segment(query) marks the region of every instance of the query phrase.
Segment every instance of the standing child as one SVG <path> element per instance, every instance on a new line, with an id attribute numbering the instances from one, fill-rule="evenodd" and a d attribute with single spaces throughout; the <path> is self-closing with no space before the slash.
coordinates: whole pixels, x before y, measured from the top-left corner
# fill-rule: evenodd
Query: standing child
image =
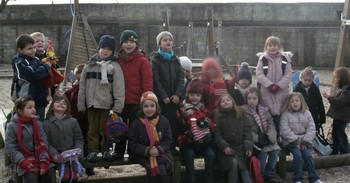
<path id="1" fill-rule="evenodd" d="M 36 106 L 36 111 L 39 116 L 39 120 L 44 120 L 45 112 L 45 108 L 48 103 L 47 98 L 48 94 L 43 82 L 45 78 L 49 76 L 49 74 L 51 65 L 50 61 L 44 64 L 39 60 L 35 56 L 36 51 L 34 39 L 30 36 L 25 34 L 20 36 L 16 39 L 17 49 L 17 53 L 12 61 L 12 65 L 14 72 L 14 76 L 12 85 L 11 90 L 12 99 L 14 100 L 20 97 L 31 95 L 35 102 Z"/>
<path id="2" fill-rule="evenodd" d="M 210 129 L 213 125 L 209 118 L 209 111 L 201 102 L 203 91 L 201 87 L 201 83 L 200 79 L 193 79 L 190 83 L 187 89 L 186 98 L 181 109 L 183 116 L 186 128 L 189 135 L 188 140 L 182 147 L 181 145 L 181 151 L 184 157 L 184 161 L 186 168 L 186 182 L 191 183 L 197 182 L 195 180 L 194 159 L 195 155 L 199 154 L 203 156 L 205 161 L 205 182 L 210 183 L 214 183 L 213 176 L 213 167 L 215 159 L 215 153 L 213 149 L 212 139 L 212 135 Z"/>
<path id="3" fill-rule="evenodd" d="M 201 80 L 202 78 L 203 98 L 203 102 L 210 112 L 213 112 L 216 107 L 218 103 L 218 102 L 223 95 L 227 94 L 227 90 L 226 83 L 225 79 L 222 73 L 218 63 L 219 62 L 216 58 L 212 57 L 208 57 L 203 60 L 202 75 Z"/>
<path id="4" fill-rule="evenodd" d="M 182 95 L 183 98 L 185 98 L 185 93 L 186 95 L 187 88 L 192 79 L 192 61 L 186 56 L 183 56 L 179 57 L 179 58 L 183 73 L 184 73 L 184 89 Z M 180 102 L 182 102 L 181 100 Z"/>
<path id="5" fill-rule="evenodd" d="M 39 32 L 35 32 L 29 35 L 35 40 L 35 42 L 36 51 L 35 55 L 40 61 L 44 58 L 46 58 L 45 45 L 45 41 L 46 39 L 43 33 Z"/>
<path id="6" fill-rule="evenodd" d="M 347 135 L 345 131 L 347 125 L 350 121 L 350 75 L 348 69 L 344 67 L 341 67 L 336 69 L 333 73 L 333 84 L 337 87 L 337 91 L 335 95 L 331 96 L 324 91 L 322 95 L 327 98 L 330 104 L 330 107 L 326 115 L 333 118 L 333 125 L 332 136 L 334 144 L 333 150 L 333 154 L 345 154 L 350 152 L 349 148 L 349 144 Z"/>
<path id="7" fill-rule="evenodd" d="M 35 102 L 31 96 L 25 96 L 16 100 L 15 105 L 16 113 L 11 122 L 7 127 L 6 133 L 5 144 L 6 151 L 15 167 L 16 172 L 18 176 L 22 176 L 21 178 L 24 183 L 56 183 L 55 169 L 53 168 L 54 164 L 50 164 L 50 160 L 48 152 L 48 142 L 41 122 L 36 120 L 36 115 Z"/>
<path id="8" fill-rule="evenodd" d="M 233 99 L 230 95 L 226 94 L 219 101 L 217 110 L 215 116 L 215 121 L 217 122 L 217 126 L 215 130 L 215 142 L 219 149 L 218 159 L 220 164 L 223 171 L 229 171 L 229 183 L 235 183 L 239 182 L 237 178 L 241 177 L 243 183 L 251 183 L 252 181 L 249 172 L 249 161 L 248 157 L 252 156 L 253 147 L 252 138 L 252 134 L 251 132 L 253 128 L 254 122 L 250 116 L 245 114 L 243 110 L 237 105 L 235 103 Z"/>
<path id="9" fill-rule="evenodd" d="M 132 121 L 134 121 L 137 117 L 137 112 L 139 111 L 140 107 L 139 101 L 143 93 L 147 91 L 153 91 L 153 80 L 152 69 L 149 61 L 146 57 L 145 52 L 141 50 L 138 45 L 138 35 L 134 31 L 130 30 L 126 30 L 121 34 L 120 43 L 122 47 L 118 54 L 118 62 L 123 70 L 125 81 L 125 105 L 122 112 L 121 116 L 124 121 L 130 126 Z M 116 144 L 115 150 L 117 159 L 123 158 L 125 150 L 126 142 Z M 130 149 L 128 147 L 128 154 L 131 155 Z"/>
<path id="10" fill-rule="evenodd" d="M 252 75 L 249 69 L 249 65 L 247 62 L 243 62 L 241 65 L 241 67 L 238 74 L 236 78 L 237 83 L 235 84 L 234 88 L 233 88 L 229 90 L 229 93 L 235 101 L 237 105 L 242 106 L 245 104 L 245 94 L 246 92 L 249 88 L 252 82 Z"/>
<path id="11" fill-rule="evenodd" d="M 307 67 L 301 72 L 300 76 L 300 80 L 299 82 L 296 86 L 293 91 L 298 92 L 302 94 L 308 106 L 309 110 L 311 113 L 316 126 L 316 130 L 317 132 L 321 132 L 322 128 L 322 123 L 323 125 L 326 121 L 325 112 L 323 101 L 320 90 L 314 82 L 314 74 L 311 67 Z"/>
<path id="12" fill-rule="evenodd" d="M 261 174 L 264 178 L 265 182 L 270 183 L 278 183 L 279 181 L 276 177 L 276 166 L 280 151 L 280 148 L 277 142 L 276 136 L 277 134 L 276 128 L 271 115 L 269 108 L 265 107 L 266 106 L 261 105 L 261 95 L 259 89 L 254 87 L 251 87 L 246 91 L 245 96 L 246 100 L 246 104 L 244 107 L 247 113 L 251 115 L 255 120 L 255 126 L 253 134 L 253 141 L 261 150 L 257 155 L 260 161 L 260 166 Z"/>
<path id="13" fill-rule="evenodd" d="M 99 53 L 95 54 L 85 66 L 81 75 L 78 97 L 78 111 L 83 112 L 87 110 L 88 122 L 89 122 L 88 141 L 89 154 L 86 158 L 92 163 L 97 162 L 97 153 L 103 151 L 103 159 L 110 162 L 112 159 L 109 152 L 109 148 L 104 146 L 104 135 L 105 123 L 109 116 L 110 110 L 120 115 L 124 106 L 125 93 L 124 88 L 125 88 L 123 72 L 120 66 L 116 61 L 116 59 L 113 54 L 114 52 L 116 41 L 114 37 L 109 35 L 105 35 L 101 37 L 99 44 Z"/>
<path id="14" fill-rule="evenodd" d="M 84 142 L 80 127 L 76 119 L 70 116 L 70 107 L 68 99 L 62 96 L 58 96 L 54 98 L 49 107 L 44 124 L 44 129 L 47 136 L 48 141 L 49 145 L 49 152 L 50 156 L 55 163 L 60 175 L 64 175 L 60 178 L 63 183 L 77 182 L 78 178 L 78 168 L 75 163 L 66 162 L 62 159 L 61 154 L 62 152 L 78 148 L 83 152 L 83 146 Z M 64 163 L 65 165 L 64 170 L 62 170 L 61 164 Z M 64 171 L 63 174 L 60 173 Z"/>
<path id="15" fill-rule="evenodd" d="M 182 95 L 184 87 L 184 74 L 181 68 L 180 61 L 174 54 L 172 49 L 173 45 L 173 37 L 171 33 L 166 31 L 162 31 L 157 37 L 158 52 L 154 53 L 151 59 L 152 61 L 152 66 L 154 86 L 154 91 L 158 98 L 162 110 L 162 114 L 169 120 L 172 132 L 173 138 L 173 142 L 171 150 L 173 152 L 175 152 L 175 146 L 178 145 L 177 141 L 177 137 L 180 131 L 178 122 L 177 117 L 177 113 L 180 99 Z"/>
<path id="16" fill-rule="evenodd" d="M 161 183 L 165 182 L 164 178 L 167 174 L 165 165 L 166 161 L 164 157 L 166 157 L 170 147 L 172 143 L 172 134 L 168 120 L 160 114 L 160 107 L 158 104 L 158 100 L 155 94 L 151 92 L 147 92 L 142 95 L 140 103 L 141 112 L 138 118 L 131 124 L 129 138 L 129 144 L 131 149 L 135 156 L 135 159 L 147 170 L 148 183 L 156 182 Z"/>
<path id="17" fill-rule="evenodd" d="M 311 113 L 308 111 L 308 107 L 302 95 L 294 92 L 288 96 L 286 101 L 283 107 L 283 112 L 281 116 L 281 123 L 280 130 L 282 139 L 282 143 L 286 148 L 289 152 L 290 151 L 293 155 L 294 179 L 295 183 L 299 183 L 303 182 L 303 160 L 309 172 L 309 181 L 312 183 L 322 183 L 316 170 L 314 165 L 314 161 L 311 153 L 312 149 L 312 143 L 316 133 L 315 126 Z"/>
<path id="18" fill-rule="evenodd" d="M 273 119 L 279 136 L 279 128 L 281 109 L 283 104 L 289 93 L 289 85 L 291 81 L 292 76 L 291 59 L 292 54 L 287 52 L 283 52 L 283 49 L 279 37 L 272 36 L 266 39 L 264 49 L 264 53 L 258 54 L 259 58 L 256 70 L 256 74 L 258 83 L 262 97 L 262 104 L 266 105 L 270 108 Z"/>

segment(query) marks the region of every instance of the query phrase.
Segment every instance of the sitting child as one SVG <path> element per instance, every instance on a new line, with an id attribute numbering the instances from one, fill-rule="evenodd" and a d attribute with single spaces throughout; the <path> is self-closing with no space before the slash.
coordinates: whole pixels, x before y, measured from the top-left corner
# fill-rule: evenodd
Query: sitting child
<path id="1" fill-rule="evenodd" d="M 249 64 L 245 62 L 244 61 L 241 65 L 241 67 L 238 74 L 236 78 L 237 83 L 235 84 L 234 88 L 230 89 L 229 88 L 229 93 L 235 101 L 237 105 L 241 106 L 245 104 L 245 97 L 244 97 L 246 92 L 249 88 L 252 83 L 252 75 L 250 72 L 249 68 Z"/>

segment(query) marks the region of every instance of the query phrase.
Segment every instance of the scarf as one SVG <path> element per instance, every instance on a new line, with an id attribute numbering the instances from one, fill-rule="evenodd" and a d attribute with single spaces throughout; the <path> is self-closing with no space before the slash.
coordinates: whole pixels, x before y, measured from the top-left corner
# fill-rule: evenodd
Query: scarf
<path id="1" fill-rule="evenodd" d="M 174 53 L 171 49 L 169 53 L 165 52 L 160 48 L 159 47 L 158 51 L 161 56 L 167 61 L 170 61 L 173 56 L 174 56 Z"/>
<path id="2" fill-rule="evenodd" d="M 239 90 L 243 97 L 244 97 L 246 92 L 250 87 L 249 86 L 245 89 L 241 88 L 242 87 L 238 84 L 236 84 L 235 87 Z"/>
<path id="3" fill-rule="evenodd" d="M 101 66 L 101 80 L 100 84 L 108 84 L 108 81 L 107 72 L 113 70 L 114 68 L 110 63 L 112 62 L 110 61 L 98 61 L 95 63 Z"/>
<path id="4" fill-rule="evenodd" d="M 200 102 L 196 105 L 192 104 L 192 101 L 190 100 L 184 100 L 183 105 L 183 106 L 185 110 L 192 109 L 201 110 L 199 109 L 204 108 L 204 105 Z"/>
<path id="5" fill-rule="evenodd" d="M 150 143 L 150 148 L 151 148 L 159 144 L 159 137 L 157 132 L 156 125 L 157 125 L 159 120 L 159 116 L 157 116 L 157 117 L 151 120 L 146 119 L 148 118 L 140 119 L 140 120 L 145 126 Z M 150 173 L 151 177 L 159 176 L 160 174 L 160 173 L 157 161 L 157 157 L 152 157 L 151 155 L 150 159 L 150 163 L 151 169 Z"/>
<path id="6" fill-rule="evenodd" d="M 262 132 L 266 134 L 267 130 L 267 121 L 265 115 L 264 116 L 265 111 L 265 107 L 261 106 L 263 105 L 258 105 L 257 108 L 258 110 L 257 111 L 249 106 L 247 104 L 246 107 L 248 110 L 253 116 L 257 124 Z"/>

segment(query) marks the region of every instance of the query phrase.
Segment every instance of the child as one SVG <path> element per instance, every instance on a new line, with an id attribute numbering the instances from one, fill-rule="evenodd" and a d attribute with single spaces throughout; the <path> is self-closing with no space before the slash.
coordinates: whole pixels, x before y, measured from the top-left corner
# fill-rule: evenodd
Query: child
<path id="1" fill-rule="evenodd" d="M 347 135 L 345 131 L 347 125 L 350 121 L 350 75 L 348 69 L 344 67 L 341 67 L 336 69 L 333 73 L 333 84 L 337 87 L 337 91 L 335 95 L 331 96 L 325 92 L 322 93 L 323 96 L 328 99 L 329 103 L 330 103 L 330 107 L 326 115 L 333 118 L 333 125 L 332 136 L 334 144 L 333 150 L 333 154 L 345 154 L 350 152 L 349 148 L 349 144 Z"/>
<path id="2" fill-rule="evenodd" d="M 249 172 L 249 168 L 248 166 L 249 162 L 248 158 L 252 155 L 253 146 L 252 139 L 252 135 L 251 131 L 254 124 L 253 120 L 250 116 L 245 114 L 243 110 L 237 105 L 235 103 L 232 97 L 228 93 L 219 99 L 218 107 L 214 118 L 217 123 L 217 126 L 215 130 L 215 142 L 219 149 L 218 154 L 218 159 L 220 164 L 223 171 L 229 171 L 229 183 L 237 183 L 239 175 L 240 174 L 243 183 L 251 183 L 252 181 Z"/>
<path id="3" fill-rule="evenodd" d="M 260 166 L 261 174 L 264 178 L 265 182 L 270 183 L 277 183 L 280 181 L 275 177 L 276 173 L 276 166 L 280 151 L 280 147 L 277 143 L 276 134 L 277 136 L 277 131 L 270 112 L 268 108 L 261 105 L 261 95 L 259 89 L 255 87 L 251 87 L 245 92 L 246 104 L 244 107 L 245 111 L 252 116 L 255 120 L 253 136 L 253 141 L 261 150 L 257 155 L 260 161 Z"/>
<path id="4" fill-rule="evenodd" d="M 151 92 L 147 92 L 142 95 L 140 102 L 141 111 L 139 117 L 131 124 L 129 132 L 129 144 L 131 149 L 135 156 L 135 159 L 146 169 L 149 183 L 158 181 L 158 183 L 164 183 L 164 178 L 167 174 L 165 164 L 165 160 L 164 158 L 168 152 L 170 147 L 172 143 L 172 134 L 168 120 L 160 114 L 160 107 L 158 104 L 158 100 L 155 94 Z"/>
<path id="5" fill-rule="evenodd" d="M 183 103 L 183 107 L 181 108 L 185 123 L 187 131 L 191 134 L 187 141 L 181 148 L 181 151 L 183 155 L 186 168 L 186 182 L 193 183 L 195 182 L 195 178 L 194 161 L 195 155 L 199 154 L 204 156 L 205 161 L 205 182 L 212 183 L 214 182 L 213 177 L 213 167 L 215 159 L 215 153 L 213 149 L 211 139 L 211 134 L 210 127 L 213 126 L 210 121 L 209 116 L 209 112 L 200 101 L 203 95 L 203 91 L 201 87 L 201 83 L 200 79 L 193 79 L 188 86 L 186 95 L 186 99 Z M 200 136 L 199 140 L 205 139 L 206 137 L 210 137 L 203 145 L 199 144 L 194 139 Z M 198 126 L 198 122 L 202 122 L 206 123 L 202 126 Z M 195 122 L 191 121 L 196 118 Z"/>
<path id="6" fill-rule="evenodd" d="M 109 35 L 105 35 L 101 37 L 99 44 L 99 53 L 95 54 L 83 69 L 79 86 L 80 87 L 78 95 L 78 111 L 83 112 L 87 110 L 88 122 L 89 122 L 88 139 L 88 144 L 89 154 L 86 158 L 92 163 L 97 161 L 97 153 L 103 151 L 103 159 L 107 161 L 112 161 L 111 156 L 109 152 L 109 148 L 104 147 L 104 133 L 105 123 L 109 116 L 110 110 L 112 109 L 114 113 L 120 115 L 123 109 L 125 96 L 124 88 L 125 88 L 123 72 L 120 66 L 113 55 L 115 47 L 116 41 L 114 37 Z"/>
<path id="7" fill-rule="evenodd" d="M 258 54 L 259 58 L 256 70 L 256 74 L 259 87 L 262 97 L 262 104 L 267 106 L 270 108 L 273 119 L 278 133 L 277 134 L 279 138 L 279 129 L 280 117 L 282 105 L 287 97 L 289 93 L 289 85 L 291 81 L 292 76 L 291 59 L 292 54 L 287 52 L 283 52 L 283 49 L 279 37 L 272 36 L 266 39 L 264 49 L 264 53 Z"/>
<path id="8" fill-rule="evenodd" d="M 323 102 L 320 90 L 319 89 L 314 82 L 314 74 L 311 67 L 307 67 L 302 71 L 300 75 L 300 79 L 301 79 L 294 89 L 293 92 L 298 92 L 302 94 L 308 106 L 309 110 L 311 113 L 316 126 L 316 130 L 317 132 L 321 132 L 322 126 L 326 121 L 325 115 L 325 111 Z"/>
<path id="9" fill-rule="evenodd" d="M 17 47 L 17 53 L 14 58 L 12 62 L 12 66 L 14 71 L 14 76 L 11 91 L 12 99 L 14 99 L 25 96 L 30 95 L 32 96 L 35 102 L 36 106 L 36 111 L 39 116 L 40 121 L 44 119 L 45 108 L 48 103 L 47 99 L 48 93 L 44 86 L 43 80 L 50 75 L 49 74 L 51 65 L 50 61 L 44 64 L 39 60 L 35 56 L 36 51 L 34 39 L 28 35 L 25 34 L 18 37 L 16 41 Z"/>
<path id="10" fill-rule="evenodd" d="M 182 56 L 180 57 L 179 58 L 180 62 L 185 79 L 184 80 L 184 89 L 182 95 L 182 97 L 186 97 L 185 96 L 187 89 L 188 86 L 192 79 L 192 61 L 186 56 Z M 181 100 L 180 102 L 182 102 Z"/>
<path id="11" fill-rule="evenodd" d="M 316 171 L 314 164 L 313 158 L 311 153 L 313 141 L 316 132 L 315 127 L 311 113 L 308 111 L 308 107 L 302 95 L 294 92 L 288 96 L 282 110 L 281 120 L 280 129 L 282 139 L 282 143 L 285 148 L 293 154 L 294 174 L 294 181 L 297 183 L 301 183 L 303 180 L 303 160 L 309 172 L 309 181 L 312 183 L 322 183 Z"/>
<path id="12" fill-rule="evenodd" d="M 39 32 L 35 32 L 29 35 L 35 40 L 35 42 L 36 51 L 35 55 L 40 61 L 44 58 L 46 58 L 45 45 L 45 39 L 46 39 L 43 33 Z"/>
<path id="13" fill-rule="evenodd" d="M 70 165 L 70 162 L 64 162 L 60 156 L 62 152 L 73 149 L 78 148 L 83 151 L 83 146 L 84 142 L 80 127 L 76 119 L 70 116 L 70 107 L 68 99 L 62 96 L 58 96 L 53 99 L 50 105 L 47 113 L 45 122 L 43 123 L 45 132 L 46 133 L 49 145 L 49 152 L 50 156 L 55 163 L 60 175 L 62 175 L 61 171 L 64 171 L 63 176 L 64 177 L 60 177 L 62 182 L 77 182 L 78 176 L 78 168 L 74 165 L 77 165 L 74 163 Z M 64 170 L 61 169 L 61 165 L 62 163 L 66 164 Z M 73 167 L 70 166 L 73 165 Z M 73 172 L 70 171 L 73 170 Z"/>
<path id="14" fill-rule="evenodd" d="M 154 89 L 155 93 L 160 101 L 160 105 L 162 110 L 162 114 L 169 120 L 171 128 L 174 141 L 172 145 L 171 152 L 176 152 L 175 147 L 178 143 L 177 142 L 177 138 L 179 134 L 179 124 L 177 118 L 177 113 L 178 109 L 179 101 L 182 96 L 183 91 L 184 87 L 184 75 L 180 63 L 179 59 L 175 56 L 172 49 L 173 45 L 173 37 L 171 33 L 166 31 L 162 31 L 157 37 L 158 52 L 154 53 L 151 59 L 152 61 L 152 69 L 153 73 Z"/>
<path id="15" fill-rule="evenodd" d="M 139 111 L 140 107 L 139 101 L 143 92 L 149 91 L 153 91 L 153 80 L 152 69 L 149 61 L 146 57 L 145 52 L 141 50 L 138 45 L 138 35 L 134 31 L 130 30 L 126 30 L 121 34 L 120 43 L 122 47 L 118 54 L 118 62 L 123 70 L 125 81 L 125 105 L 123 111 L 121 115 L 122 119 L 130 126 L 131 122 L 137 118 L 137 112 Z M 116 144 L 116 149 L 115 147 L 116 155 L 115 153 L 117 159 L 123 158 L 125 150 L 126 142 L 119 143 L 121 144 Z M 128 153 L 130 158 L 131 153 L 128 147 Z"/>
<path id="16" fill-rule="evenodd" d="M 235 101 L 237 105 L 242 106 L 245 104 L 245 100 L 244 97 L 246 92 L 249 88 L 252 82 L 252 76 L 249 69 L 249 64 L 245 62 L 244 61 L 241 65 L 241 67 L 238 74 L 236 78 L 237 83 L 235 84 L 235 88 L 231 88 L 233 89 L 229 90 L 229 93 Z"/>
<path id="17" fill-rule="evenodd" d="M 16 113 L 11 122 L 7 127 L 6 133 L 5 144 L 6 151 L 15 167 L 16 172 L 18 176 L 22 176 L 21 178 L 24 183 L 56 183 L 55 169 L 53 168 L 54 164 L 50 164 L 50 160 L 48 152 L 48 144 L 46 135 L 41 122 L 36 120 L 36 115 L 35 102 L 31 96 L 25 96 L 16 100 L 15 105 L 15 109 Z"/>
<path id="18" fill-rule="evenodd" d="M 223 95 L 227 94 L 227 91 L 226 82 L 222 73 L 219 66 L 218 61 L 216 58 L 212 57 L 208 57 L 203 60 L 202 75 L 201 79 L 202 79 L 203 96 L 203 100 L 204 106 L 206 106 L 210 112 L 213 112 L 216 107 L 218 103 L 218 102 Z"/>

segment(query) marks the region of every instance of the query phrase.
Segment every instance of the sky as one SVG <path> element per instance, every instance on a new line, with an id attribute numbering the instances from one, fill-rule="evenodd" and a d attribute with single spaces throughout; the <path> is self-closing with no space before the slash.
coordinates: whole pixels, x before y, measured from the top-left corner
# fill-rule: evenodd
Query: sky
<path id="1" fill-rule="evenodd" d="M 139 1 L 131 0 L 79 0 L 79 3 L 142 3 L 195 3 L 252 3 L 256 2 L 265 3 L 305 3 L 309 2 L 318 3 L 332 3 L 339 2 L 341 3 L 346 1 L 344 0 L 143 0 Z M 75 1 L 73 0 L 20 0 L 10 0 L 9 5 L 36 4 L 68 4 L 72 1 Z"/>

